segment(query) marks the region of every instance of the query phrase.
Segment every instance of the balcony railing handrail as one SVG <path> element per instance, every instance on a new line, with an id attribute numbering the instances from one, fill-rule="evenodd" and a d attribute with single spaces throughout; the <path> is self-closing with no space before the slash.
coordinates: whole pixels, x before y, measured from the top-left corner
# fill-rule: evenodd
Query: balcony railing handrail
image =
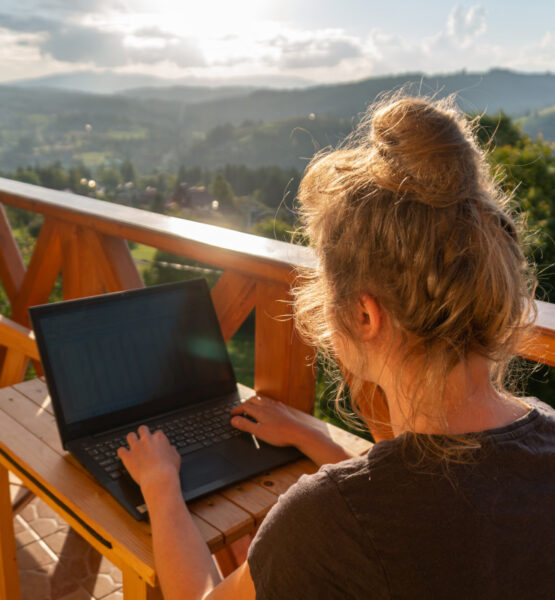
<path id="1" fill-rule="evenodd" d="M 312 267 L 315 263 L 312 251 L 308 248 L 216 226 L 164 215 L 140 209 L 8 179 L 0 177 L 0 202 L 33 212 L 69 221 L 75 224 L 89 226 L 93 218 L 97 231 L 164 249 L 164 242 L 171 242 L 171 248 L 177 240 L 189 246 L 197 246 L 201 252 L 206 253 L 213 259 L 204 261 L 222 267 L 230 266 L 226 255 L 248 261 L 248 272 L 254 271 L 256 275 L 280 280 L 289 279 L 293 267 Z"/>

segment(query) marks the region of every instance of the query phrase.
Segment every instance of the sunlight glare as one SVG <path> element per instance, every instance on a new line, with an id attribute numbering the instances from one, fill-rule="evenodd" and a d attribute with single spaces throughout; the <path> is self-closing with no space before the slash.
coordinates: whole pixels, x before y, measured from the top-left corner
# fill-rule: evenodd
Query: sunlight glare
<path id="1" fill-rule="evenodd" d="M 260 1 L 254 0 L 237 0 L 233 3 L 226 0 L 207 0 L 185 3 L 181 0 L 151 0 L 148 4 L 155 22 L 151 25 L 156 25 L 177 35 L 187 35 L 206 36 L 212 38 L 229 34 L 237 34 L 250 29 L 257 20 L 261 18 Z"/>

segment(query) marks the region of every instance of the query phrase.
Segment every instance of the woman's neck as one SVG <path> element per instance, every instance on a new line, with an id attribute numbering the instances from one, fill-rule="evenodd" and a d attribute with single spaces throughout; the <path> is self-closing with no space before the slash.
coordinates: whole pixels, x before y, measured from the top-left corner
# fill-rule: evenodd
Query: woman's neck
<path id="1" fill-rule="evenodd" d="M 524 403 L 499 393 L 493 386 L 490 379 L 487 360 L 482 357 L 475 355 L 460 363 L 450 373 L 446 382 L 443 398 L 424 398 L 415 419 L 411 419 L 412 400 L 407 399 L 402 392 L 408 387 L 403 384 L 414 380 L 417 374 L 408 369 L 400 374 L 403 380 L 399 381 L 399 371 L 395 374 L 391 371 L 386 375 L 381 385 L 385 392 L 388 402 L 393 430 L 396 436 L 406 431 L 412 431 L 420 433 L 454 435 L 475 432 L 504 426 L 513 422 L 527 413 L 529 409 Z"/>

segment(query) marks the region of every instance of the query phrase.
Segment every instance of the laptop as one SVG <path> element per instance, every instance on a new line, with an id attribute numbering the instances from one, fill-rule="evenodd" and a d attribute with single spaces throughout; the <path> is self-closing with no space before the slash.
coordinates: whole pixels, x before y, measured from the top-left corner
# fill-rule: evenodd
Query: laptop
<path id="1" fill-rule="evenodd" d="M 298 449 L 273 447 L 231 427 L 230 409 L 242 402 L 206 280 L 196 279 L 187 281 L 32 307 L 29 310 L 63 447 L 68 451 L 138 520 L 146 519 L 148 514 L 139 486 L 134 483 L 117 456 L 117 448 L 126 443 L 125 436 L 143 423 L 152 430 L 163 429 L 182 457 L 180 476 L 183 498 L 190 501 L 301 457 Z"/>

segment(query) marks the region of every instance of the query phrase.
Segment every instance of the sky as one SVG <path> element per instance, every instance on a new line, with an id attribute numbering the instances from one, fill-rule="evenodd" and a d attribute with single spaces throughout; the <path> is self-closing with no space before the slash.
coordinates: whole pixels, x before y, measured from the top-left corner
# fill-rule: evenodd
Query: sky
<path id="1" fill-rule="evenodd" d="M 378 75 L 414 72 L 433 74 L 463 70 L 482 71 L 497 67 L 533 72 L 555 72 L 555 3 L 551 0 L 491 0 L 453 3 L 448 0 L 399 0 L 395 1 L 353 0 L 2 0 L 0 7 L 0 83 L 81 70 L 110 70 L 123 73 L 142 73 L 161 77 L 229 80 L 259 76 L 280 76 L 326 83 L 355 80 Z"/>

